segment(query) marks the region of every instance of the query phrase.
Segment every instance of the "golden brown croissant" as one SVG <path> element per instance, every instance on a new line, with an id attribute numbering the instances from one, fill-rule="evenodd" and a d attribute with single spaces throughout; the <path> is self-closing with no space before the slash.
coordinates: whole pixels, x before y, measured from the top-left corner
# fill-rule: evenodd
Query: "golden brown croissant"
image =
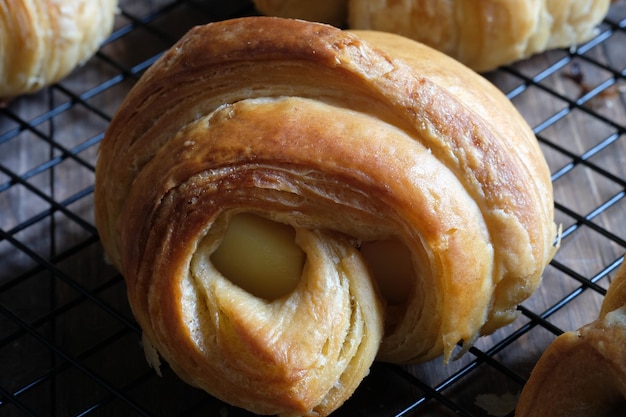
<path id="1" fill-rule="evenodd" d="M 32 93 L 61 79 L 93 55 L 100 45 L 111 32 L 117 7 L 117 0 L 11 0 L 0 3 L 0 101 L 5 101 L 22 94 Z"/>
<path id="2" fill-rule="evenodd" d="M 626 262 L 624 262 L 610 285 L 602 305 L 599 318 L 575 331 L 569 331 L 562 334 L 550 344 L 535 366 L 521 393 L 516 411 L 516 417 L 583 417 L 592 416 L 605 417 L 622 416 L 626 407 Z"/>
<path id="3" fill-rule="evenodd" d="M 328 415 L 353 393 L 375 359 L 403 363 L 425 360 L 444 354 L 448 360 L 459 341 L 470 347 L 476 338 L 514 320 L 517 305 L 537 289 L 543 269 L 555 251 L 552 192 L 549 171 L 534 135 L 512 104 L 490 83 L 445 55 L 397 35 L 371 32 L 350 33 L 325 25 L 278 18 L 250 17 L 195 27 L 145 73 L 118 110 L 102 142 L 95 183 L 96 220 L 107 255 L 127 280 L 130 304 L 142 328 L 151 361 L 157 363 L 154 348 L 183 379 L 226 401 L 258 413 L 286 415 Z"/>
<path id="4" fill-rule="evenodd" d="M 309 20 L 317 20 L 339 15 L 342 8 L 348 16 L 347 23 L 349 28 L 385 31 L 399 34 L 424 43 L 451 56 L 477 71 L 487 71 L 550 49 L 573 46 L 588 40 L 596 33 L 596 27 L 607 13 L 610 0 L 513 0 L 509 1 L 491 0 L 409 0 L 405 1 L 377 0 L 348 0 L 335 2 L 330 6 L 323 5 L 314 14 L 301 6 L 308 1 L 268 1 L 256 0 L 260 12 L 270 15 L 278 15 Z M 335 24 L 335 20 L 325 22 Z"/>

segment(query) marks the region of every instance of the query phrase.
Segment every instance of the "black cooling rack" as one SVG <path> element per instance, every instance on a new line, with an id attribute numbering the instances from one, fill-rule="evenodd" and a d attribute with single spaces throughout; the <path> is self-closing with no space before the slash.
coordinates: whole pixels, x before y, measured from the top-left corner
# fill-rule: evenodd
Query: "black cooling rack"
<path id="1" fill-rule="evenodd" d="M 114 32 L 95 57 L 57 84 L 33 96 L 22 97 L 0 111 L 0 416 L 250 416 L 182 383 L 167 367 L 160 378 L 146 364 L 139 344 L 140 333 L 127 304 L 123 278 L 105 262 L 93 220 L 93 178 L 98 145 L 111 116 L 130 87 L 153 61 L 192 25 L 255 13 L 248 1 L 215 2 L 205 1 L 123 1 Z M 545 273 L 541 290 L 519 307 L 521 316 L 515 323 L 481 340 L 462 358 L 444 367 L 439 360 L 411 368 L 377 364 L 352 398 L 334 415 L 341 416 L 512 416 L 516 398 L 540 353 L 559 333 L 576 328 L 596 318 L 601 300 L 626 249 L 626 48 L 626 6 L 617 3 L 601 25 L 596 39 L 572 49 L 551 51 L 486 75 L 508 95 L 533 127 L 553 173 L 557 221 L 563 228 L 561 248 Z"/>

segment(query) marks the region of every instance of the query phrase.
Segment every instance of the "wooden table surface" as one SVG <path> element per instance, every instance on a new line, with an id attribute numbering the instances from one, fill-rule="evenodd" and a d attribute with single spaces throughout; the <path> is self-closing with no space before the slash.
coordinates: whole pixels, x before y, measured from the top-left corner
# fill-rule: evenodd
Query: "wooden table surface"
<path id="1" fill-rule="evenodd" d="M 124 282 L 117 272 L 106 264 L 93 221 L 93 183 L 98 144 L 117 106 L 140 74 L 167 47 L 193 25 L 254 12 L 249 2 L 241 0 L 217 7 L 208 1 L 122 0 L 115 33 L 96 56 L 58 84 L 35 95 L 19 98 L 0 111 L 0 416 L 139 415 L 248 415 L 183 384 L 168 369 L 160 378 L 146 365 L 139 343 L 139 333 L 126 300 Z M 515 399 L 539 355 L 560 332 L 575 329 L 595 319 L 607 287 L 626 250 L 626 4 L 614 4 L 596 39 L 576 49 L 551 51 L 484 75 L 505 92 L 534 129 L 553 174 L 557 221 L 563 228 L 561 247 L 545 274 L 540 290 L 520 306 L 521 316 L 515 323 L 479 341 L 473 351 L 445 367 L 437 360 L 411 368 L 376 364 L 353 398 L 335 414 L 368 416 L 421 415 L 512 416 Z"/>

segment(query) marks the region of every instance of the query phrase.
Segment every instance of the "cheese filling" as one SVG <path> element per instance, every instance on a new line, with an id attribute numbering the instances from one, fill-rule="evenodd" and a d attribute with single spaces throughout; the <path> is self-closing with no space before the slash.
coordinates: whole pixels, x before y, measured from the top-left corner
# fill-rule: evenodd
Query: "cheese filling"
<path id="1" fill-rule="evenodd" d="M 219 246 L 211 256 L 212 263 L 219 272 L 232 282 L 253 295 L 269 300 L 274 300 L 293 291 L 300 281 L 306 256 L 302 250 L 295 242 L 295 230 L 291 226 L 273 221 L 250 213 L 241 213 L 233 217 Z"/>

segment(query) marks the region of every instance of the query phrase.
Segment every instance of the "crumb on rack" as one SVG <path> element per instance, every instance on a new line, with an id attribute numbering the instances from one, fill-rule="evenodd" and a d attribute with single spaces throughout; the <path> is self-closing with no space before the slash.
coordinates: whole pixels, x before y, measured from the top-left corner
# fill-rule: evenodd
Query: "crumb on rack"
<path id="1" fill-rule="evenodd" d="M 503 417 L 508 415 L 514 411 L 519 397 L 519 393 L 515 394 L 505 393 L 501 395 L 490 393 L 486 394 L 481 394 L 476 397 L 475 401 L 475 405 L 487 412 L 488 416 L 499 417 Z"/>
<path id="2" fill-rule="evenodd" d="M 587 102 L 591 107 L 602 106 L 612 106 L 614 100 L 622 93 L 626 93 L 626 86 L 616 81 L 616 82 L 598 93 Z M 564 74 L 564 77 L 574 82 L 579 88 L 578 98 L 581 98 L 593 90 L 595 86 L 585 80 L 585 73 L 581 67 L 577 62 L 573 62 L 569 68 L 569 72 Z"/>

